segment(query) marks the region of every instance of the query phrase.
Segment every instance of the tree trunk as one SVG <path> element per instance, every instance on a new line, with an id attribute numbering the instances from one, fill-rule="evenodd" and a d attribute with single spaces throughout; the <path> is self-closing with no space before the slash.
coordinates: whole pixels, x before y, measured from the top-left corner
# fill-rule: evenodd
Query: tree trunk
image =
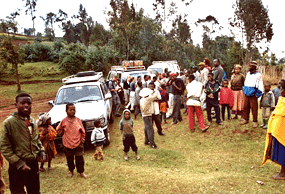
<path id="1" fill-rule="evenodd" d="M 16 79 L 17 87 L 17 91 L 21 91 L 21 87 L 19 79 L 18 68 L 18 64 L 14 64 L 14 67 Z"/>

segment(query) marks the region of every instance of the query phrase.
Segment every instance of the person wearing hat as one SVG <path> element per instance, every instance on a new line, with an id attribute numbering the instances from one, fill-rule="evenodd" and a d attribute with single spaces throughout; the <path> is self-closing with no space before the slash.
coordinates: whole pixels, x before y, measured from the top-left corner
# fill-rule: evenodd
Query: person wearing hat
<path id="1" fill-rule="evenodd" d="M 205 64 L 204 62 L 200 62 L 198 65 L 200 70 L 200 82 L 202 82 L 202 83 L 205 87 L 205 83 L 206 84 L 208 80 L 208 75 L 209 71 L 206 67 L 205 69 Z"/>
<path id="2" fill-rule="evenodd" d="M 250 109 L 251 109 L 253 117 L 253 126 L 254 128 L 258 127 L 258 119 L 257 121 L 258 115 L 258 97 L 260 97 L 263 93 L 263 84 L 262 75 L 261 73 L 257 71 L 257 62 L 252 60 L 249 64 L 249 71 L 246 76 L 244 85 L 243 89 L 243 93 L 245 94 L 244 104 L 243 117 L 244 120 L 239 124 L 243 125 L 249 123 L 249 119 Z"/>
<path id="3" fill-rule="evenodd" d="M 192 69 L 192 73 L 195 77 L 195 80 L 199 82 L 200 82 L 200 74 L 198 70 L 198 67 L 197 66 L 193 66 Z"/>

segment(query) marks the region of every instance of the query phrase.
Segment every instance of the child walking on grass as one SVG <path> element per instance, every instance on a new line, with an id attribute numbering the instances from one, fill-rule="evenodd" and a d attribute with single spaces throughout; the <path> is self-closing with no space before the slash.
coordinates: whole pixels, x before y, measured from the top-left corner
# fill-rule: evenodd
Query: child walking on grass
<path id="1" fill-rule="evenodd" d="M 91 137 L 91 144 L 94 144 L 95 149 L 95 153 L 94 156 L 95 160 L 100 159 L 98 160 L 103 161 L 103 146 L 105 142 L 106 138 L 104 134 L 104 129 L 100 126 L 102 126 L 101 121 L 98 120 L 94 122 L 95 127 L 92 132 Z"/>
<path id="2" fill-rule="evenodd" d="M 262 109 L 263 124 L 260 127 L 264 128 L 262 129 L 267 129 L 267 127 L 268 121 L 275 106 L 275 99 L 274 95 L 272 91 L 270 91 L 271 85 L 271 84 L 267 82 L 267 83 L 264 84 L 264 92 L 261 97 L 260 104 L 260 109 Z"/>
<path id="3" fill-rule="evenodd" d="M 125 109 L 123 113 L 123 115 L 119 125 L 121 131 L 123 135 L 124 154 L 124 160 L 129 161 L 127 153 L 128 154 L 130 147 L 132 148 L 136 155 L 136 159 L 139 160 L 140 160 L 140 158 L 137 151 L 138 149 L 137 145 L 136 147 L 135 137 L 133 133 L 133 121 L 131 117 L 131 112 L 127 109 Z"/>
<path id="4" fill-rule="evenodd" d="M 231 120 L 231 109 L 233 106 L 234 98 L 232 90 L 228 87 L 228 83 L 229 84 L 227 80 L 224 80 L 223 85 L 220 92 L 220 100 L 219 102 L 222 107 L 221 110 L 222 116 L 222 120 L 225 121 L 225 109 L 227 109 L 228 116 L 228 120 Z"/>
<path id="5" fill-rule="evenodd" d="M 66 105 L 66 109 L 67 117 L 64 118 L 61 122 L 57 128 L 57 132 L 61 135 L 62 135 L 62 139 L 65 151 L 65 153 L 67 160 L 68 168 L 69 170 L 68 177 L 72 177 L 74 173 L 73 172 L 76 164 L 77 171 L 81 177 L 85 178 L 86 180 L 87 176 L 84 172 L 84 158 L 83 156 L 84 152 L 85 130 L 81 121 L 79 118 L 75 117 L 75 106 L 72 102 L 67 104 Z M 75 158 L 75 164 L 74 163 L 74 156 Z"/>
<path id="6" fill-rule="evenodd" d="M 266 140 L 264 155 L 263 163 L 261 164 L 265 164 L 268 159 L 273 161 L 275 163 L 281 165 L 281 170 L 278 174 L 271 177 L 275 180 L 285 180 L 285 129 L 284 125 L 285 121 L 285 82 L 283 81 L 282 81 L 280 89 L 281 95 L 276 106 L 274 111 L 273 111 L 268 123 L 268 126 Z"/>
<path id="7" fill-rule="evenodd" d="M 56 131 L 51 125 L 51 118 L 48 113 L 42 113 L 39 115 L 39 119 L 37 120 L 38 130 L 40 134 L 40 139 L 44 147 L 46 156 L 47 156 L 48 166 L 48 170 L 51 170 L 51 162 L 52 158 L 54 158 L 57 153 L 56 148 L 54 142 L 57 136 L 57 132 Z M 44 164 L 44 162 L 41 162 L 40 171 L 43 172 L 45 171 Z"/>

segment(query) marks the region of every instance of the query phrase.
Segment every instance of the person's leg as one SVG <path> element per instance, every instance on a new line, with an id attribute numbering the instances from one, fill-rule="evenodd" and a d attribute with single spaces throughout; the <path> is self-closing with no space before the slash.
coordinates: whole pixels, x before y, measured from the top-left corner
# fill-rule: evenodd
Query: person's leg
<path id="1" fill-rule="evenodd" d="M 202 129 L 206 128 L 204 121 L 204 119 L 203 112 L 201 106 L 195 106 L 195 110 L 196 114 L 200 127 L 200 129 Z"/>
<path id="2" fill-rule="evenodd" d="M 213 104 L 215 112 L 216 123 L 218 124 L 221 123 L 220 114 L 220 107 L 218 103 L 218 102 L 219 101 L 213 103 Z"/>
<path id="3" fill-rule="evenodd" d="M 136 144 L 135 136 L 134 135 L 130 137 L 130 147 L 131 147 L 133 151 L 137 153 L 138 148 Z"/>
<path id="4" fill-rule="evenodd" d="M 65 153 L 67 161 L 68 168 L 71 173 L 73 174 L 74 168 L 75 170 L 74 157 L 74 153 L 75 153 L 74 149 L 65 148 Z"/>
<path id="5" fill-rule="evenodd" d="M 225 106 L 226 108 L 225 104 L 222 104 L 222 109 L 221 107 L 222 111 L 221 109 L 222 116 L 222 120 L 225 121 Z"/>
<path id="6" fill-rule="evenodd" d="M 28 171 L 27 170 L 27 175 L 26 179 L 27 184 L 26 185 L 27 193 L 30 194 L 40 194 L 40 187 L 39 172 L 38 174 L 39 170 L 37 159 L 32 162 L 28 162 L 27 165 L 32 169 Z"/>
<path id="7" fill-rule="evenodd" d="M 173 107 L 174 105 L 173 112 L 173 123 L 175 123 L 175 125 L 178 121 L 179 120 L 181 119 L 180 116 L 181 118 L 180 105 L 181 102 L 180 95 L 174 95 L 174 102 Z"/>
<path id="8" fill-rule="evenodd" d="M 173 107 L 174 99 L 174 95 L 171 93 L 169 93 L 169 99 L 168 104 L 169 106 L 168 111 L 166 117 L 167 115 L 167 118 L 172 116 L 173 115 L 173 111 L 174 105 Z"/>
<path id="9" fill-rule="evenodd" d="M 246 124 L 249 120 L 250 108 L 250 104 L 249 99 L 250 97 L 245 96 L 244 101 L 243 115 L 242 116 L 245 121 Z"/>
<path id="10" fill-rule="evenodd" d="M 120 115 L 120 114 L 119 111 L 120 113 L 121 104 L 120 100 L 117 94 L 116 97 L 116 105 L 115 114 Z"/>
<path id="11" fill-rule="evenodd" d="M 52 159 L 48 160 L 48 170 L 51 170 L 51 160 Z"/>
<path id="12" fill-rule="evenodd" d="M 152 116 L 146 116 L 148 117 L 144 117 L 146 131 L 148 139 L 148 141 L 149 141 L 151 145 L 155 145 L 154 138 L 154 131 L 153 127 Z"/>
<path id="13" fill-rule="evenodd" d="M 194 125 L 195 121 L 194 116 L 194 108 L 195 110 L 194 106 L 189 106 L 187 107 L 188 113 L 188 119 L 189 129 L 192 131 L 194 131 Z"/>
<path id="14" fill-rule="evenodd" d="M 207 118 L 209 122 L 212 122 L 211 111 L 212 107 L 212 103 L 210 101 L 206 100 L 206 106 L 207 114 Z"/>
<path id="15" fill-rule="evenodd" d="M 26 175 L 25 171 L 19 170 L 21 169 L 17 170 L 17 168 L 15 166 L 9 163 L 9 167 L 8 171 L 9 177 L 9 188 L 11 193 L 25 193 L 24 187 L 26 179 Z"/>
<path id="16" fill-rule="evenodd" d="M 98 157 L 100 161 L 103 161 L 104 157 L 103 150 L 103 145 L 101 145 L 97 147 L 98 151 Z"/>
<path id="17" fill-rule="evenodd" d="M 162 133 L 161 121 L 159 117 L 161 116 L 159 115 L 152 115 L 152 118 L 155 123 L 157 129 L 157 133 L 159 134 L 163 134 Z"/>
<path id="18" fill-rule="evenodd" d="M 226 106 L 227 108 L 228 120 L 231 120 L 231 112 L 230 105 L 228 103 Z"/>
<path id="19" fill-rule="evenodd" d="M 80 174 L 84 172 L 84 162 L 85 164 L 83 155 L 79 155 L 81 156 L 75 156 L 76 166 L 77 172 Z"/>
<path id="20" fill-rule="evenodd" d="M 148 122 L 147 124 L 148 120 L 147 117 L 143 117 L 144 125 L 145 140 L 145 143 L 146 145 L 150 142 L 148 136 L 148 131 L 147 126 L 148 128 Z"/>
<path id="21" fill-rule="evenodd" d="M 166 117 L 166 113 L 161 113 L 163 117 L 164 121 L 164 123 L 167 123 Z"/>
<path id="22" fill-rule="evenodd" d="M 250 106 L 252 111 L 253 121 L 254 122 L 258 122 L 258 101 L 257 97 L 254 96 L 250 98 Z"/>
<path id="23" fill-rule="evenodd" d="M 129 90 L 125 89 L 124 90 L 124 97 L 125 101 L 125 105 L 126 107 L 129 102 Z"/>

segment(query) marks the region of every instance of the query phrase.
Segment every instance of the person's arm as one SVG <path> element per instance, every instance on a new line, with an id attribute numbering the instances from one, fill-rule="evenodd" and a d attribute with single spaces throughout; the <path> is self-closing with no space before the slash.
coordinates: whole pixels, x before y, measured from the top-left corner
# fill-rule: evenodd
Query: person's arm
<path id="1" fill-rule="evenodd" d="M 63 125 L 62 122 L 63 122 L 62 120 L 58 126 L 57 125 L 56 131 L 58 134 L 62 136 L 64 132 L 64 129 L 62 125 Z"/>
<path id="2" fill-rule="evenodd" d="M 84 127 L 80 119 L 78 117 L 78 121 L 81 128 L 80 133 L 81 131 L 81 142 L 84 143 L 85 141 L 85 137 L 86 135 Z"/>
<path id="3" fill-rule="evenodd" d="M 273 91 L 271 94 L 271 110 L 274 110 L 275 106 L 275 97 Z"/>

